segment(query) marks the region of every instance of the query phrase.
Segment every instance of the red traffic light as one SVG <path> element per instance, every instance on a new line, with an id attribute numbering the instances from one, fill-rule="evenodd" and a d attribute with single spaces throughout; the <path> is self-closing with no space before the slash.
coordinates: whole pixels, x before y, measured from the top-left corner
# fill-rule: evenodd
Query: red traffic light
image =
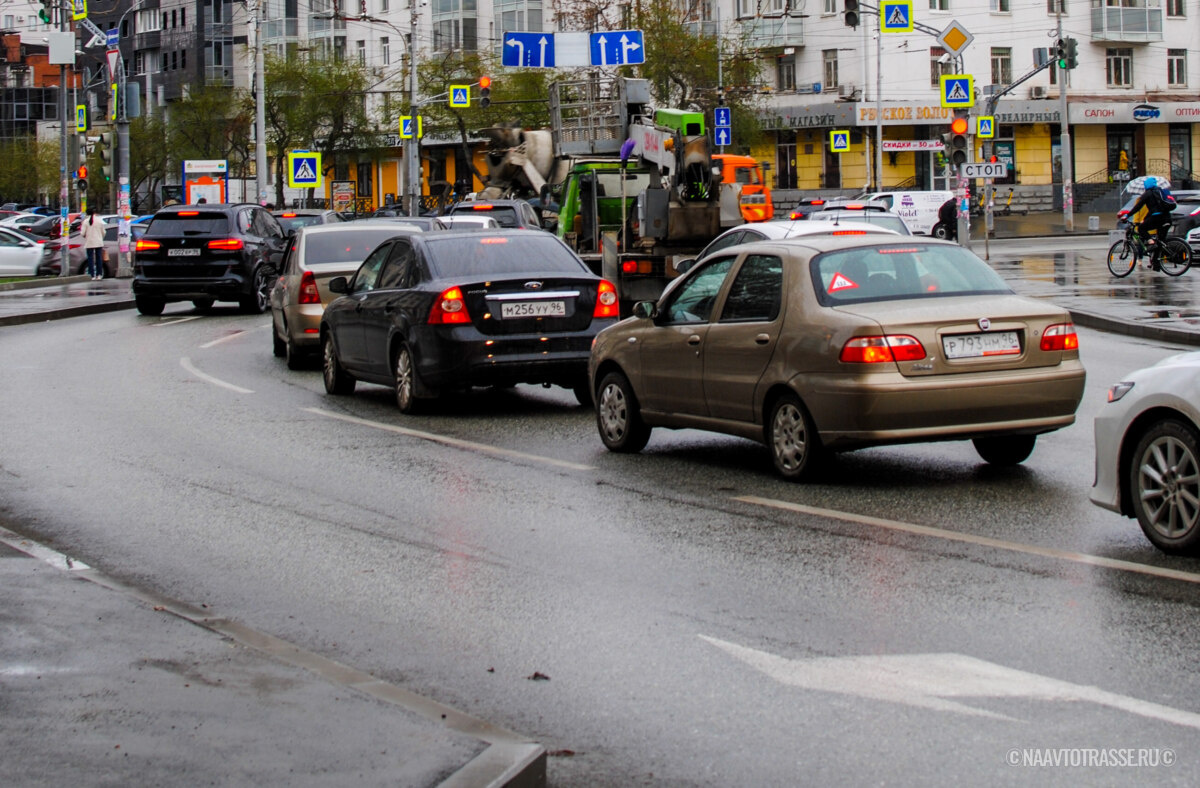
<path id="1" fill-rule="evenodd" d="M 966 134 L 968 130 L 968 121 L 966 117 L 957 117 L 952 120 L 951 127 L 951 131 L 956 134 Z"/>
<path id="2" fill-rule="evenodd" d="M 997 163 L 998 161 L 998 157 L 994 155 L 990 156 L 989 161 L 991 163 Z"/>
<path id="3" fill-rule="evenodd" d="M 481 76 L 479 80 L 479 87 L 482 89 L 486 89 L 490 88 L 491 78 L 487 76 Z"/>
<path id="4" fill-rule="evenodd" d="M 88 171 L 86 165 L 81 165 L 77 171 L 77 177 L 80 179 L 86 179 L 88 175 Z"/>

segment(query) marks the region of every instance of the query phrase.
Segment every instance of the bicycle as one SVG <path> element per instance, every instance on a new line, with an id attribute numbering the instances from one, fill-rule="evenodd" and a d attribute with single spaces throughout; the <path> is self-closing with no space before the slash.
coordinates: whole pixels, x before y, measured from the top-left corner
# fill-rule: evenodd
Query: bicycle
<path id="1" fill-rule="evenodd" d="M 1114 277 L 1124 277 L 1130 274 L 1143 254 L 1148 254 L 1151 267 L 1170 276 L 1180 276 L 1190 268 L 1190 247 L 1186 241 L 1178 237 L 1169 236 L 1158 242 L 1157 237 L 1151 237 L 1145 246 L 1132 222 L 1126 229 L 1125 239 L 1116 242 L 1110 247 L 1107 257 L 1108 268 Z"/>

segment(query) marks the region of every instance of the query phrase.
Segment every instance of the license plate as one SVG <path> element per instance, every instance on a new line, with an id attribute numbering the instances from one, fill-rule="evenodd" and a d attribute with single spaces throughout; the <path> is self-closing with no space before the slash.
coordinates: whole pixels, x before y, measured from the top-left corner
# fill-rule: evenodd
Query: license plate
<path id="1" fill-rule="evenodd" d="M 961 335 L 943 336 L 943 346 L 946 358 L 951 359 L 1014 355 L 1021 353 L 1017 331 L 1004 331 Z"/>
<path id="2" fill-rule="evenodd" d="M 565 316 L 565 301 L 546 301 L 512 302 L 501 304 L 501 319 L 528 317 L 560 317 Z"/>
<path id="3" fill-rule="evenodd" d="M 201 252 L 200 248 L 173 248 L 168 250 L 168 257 L 183 256 L 199 256 Z"/>

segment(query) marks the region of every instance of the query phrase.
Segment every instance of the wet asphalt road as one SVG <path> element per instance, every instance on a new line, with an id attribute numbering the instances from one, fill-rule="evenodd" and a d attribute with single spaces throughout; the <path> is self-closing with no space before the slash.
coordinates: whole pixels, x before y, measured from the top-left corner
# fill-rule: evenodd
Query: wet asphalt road
<path id="1" fill-rule="evenodd" d="M 1177 348 L 1081 330 L 1088 385 L 1076 426 L 1041 438 L 1030 462 L 1013 471 L 988 468 L 965 442 L 876 449 L 840 456 L 813 485 L 777 482 L 764 449 L 750 442 L 695 432 L 657 432 L 644 455 L 608 455 L 597 440 L 591 416 L 566 391 L 529 388 L 450 401 L 428 416 L 402 418 L 386 389 L 364 385 L 353 398 L 328 398 L 316 370 L 294 374 L 270 354 L 269 320 L 225 310 L 194 320 L 189 305 L 173 305 L 161 320 L 120 313 L 4 329 L 0 345 L 6 368 L 0 392 L 11 417 L 0 454 L 5 514 L 34 534 L 113 575 L 198 604 L 534 738 L 551 750 L 551 785 L 616 785 L 976 784 L 1197 784 L 1200 681 L 1194 674 L 1194 635 L 1200 565 L 1158 555 L 1131 522 L 1087 503 L 1092 474 L 1091 420 L 1109 383 Z M 1159 765 L 1058 768 L 1039 765 L 1061 748 L 1130 749 Z M 1052 550 L 1193 572 L 1194 581 L 1099 567 Z M 906 524 L 939 529 L 917 535 Z"/>

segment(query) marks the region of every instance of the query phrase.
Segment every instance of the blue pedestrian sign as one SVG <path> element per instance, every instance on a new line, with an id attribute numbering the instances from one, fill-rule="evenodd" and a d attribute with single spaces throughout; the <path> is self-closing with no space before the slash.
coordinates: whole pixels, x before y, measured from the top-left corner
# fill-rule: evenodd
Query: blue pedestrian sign
<path id="1" fill-rule="evenodd" d="M 911 0 L 881 0 L 879 7 L 880 28 L 882 33 L 912 32 L 914 28 L 913 24 L 912 5 Z"/>
<path id="2" fill-rule="evenodd" d="M 400 137 L 403 139 L 423 138 L 423 116 L 400 116 Z"/>
<path id="3" fill-rule="evenodd" d="M 994 116 L 979 116 L 977 119 L 977 126 L 976 133 L 979 138 L 994 138 L 995 134 Z"/>
<path id="4" fill-rule="evenodd" d="M 469 107 L 470 103 L 470 85 L 451 85 L 449 88 L 449 107 L 462 108 Z"/>
<path id="5" fill-rule="evenodd" d="M 590 34 L 590 64 L 594 66 L 615 66 L 645 63 L 645 53 L 642 30 L 617 30 Z"/>
<path id="6" fill-rule="evenodd" d="M 974 104 L 973 76 L 969 75 L 953 74 L 940 76 L 940 106 L 950 108 L 971 108 Z"/>
<path id="7" fill-rule="evenodd" d="M 727 106 L 719 106 L 714 108 L 714 126 L 724 126 L 728 127 L 732 125 L 731 120 L 731 108 Z"/>
<path id="8" fill-rule="evenodd" d="M 554 33 L 508 32 L 504 35 L 504 44 L 502 48 L 502 66 L 513 67 L 555 68 Z"/>
<path id="9" fill-rule="evenodd" d="M 830 132 L 830 150 L 834 153 L 840 153 L 849 152 L 850 148 L 850 132 L 847 130 L 834 130 Z"/>
<path id="10" fill-rule="evenodd" d="M 289 187 L 310 188 L 319 188 L 322 184 L 321 171 L 321 153 L 312 151 L 288 151 L 287 155 L 288 167 L 288 183 Z"/>

